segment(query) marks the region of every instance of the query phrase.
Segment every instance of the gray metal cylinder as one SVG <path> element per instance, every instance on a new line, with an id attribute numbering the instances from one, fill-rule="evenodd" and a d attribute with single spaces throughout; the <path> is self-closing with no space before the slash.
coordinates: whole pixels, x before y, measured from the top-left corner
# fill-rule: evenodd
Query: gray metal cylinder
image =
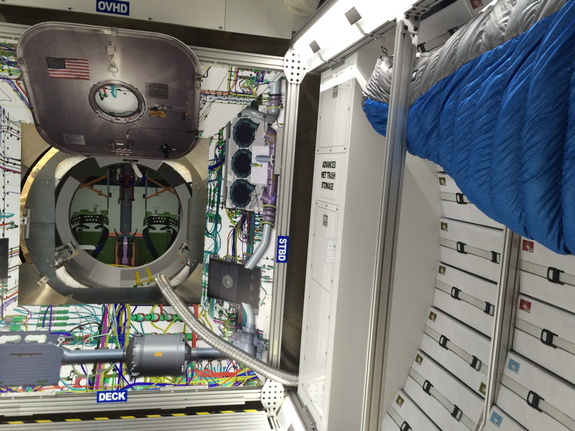
<path id="1" fill-rule="evenodd" d="M 130 373 L 134 376 L 151 376 L 182 375 L 185 371 L 190 354 L 188 345 L 183 334 L 168 334 L 166 335 L 136 335 L 130 341 L 126 350 L 126 365 Z"/>
<path id="2" fill-rule="evenodd" d="M 124 358 L 124 351 L 121 349 L 105 349 L 71 350 L 62 347 L 63 353 L 62 363 L 67 364 L 101 363 L 112 363 L 123 362 Z"/>
<path id="3" fill-rule="evenodd" d="M 222 359 L 227 358 L 227 356 L 218 350 L 214 348 L 191 348 L 191 355 L 190 360 L 193 361 L 207 360 Z"/>

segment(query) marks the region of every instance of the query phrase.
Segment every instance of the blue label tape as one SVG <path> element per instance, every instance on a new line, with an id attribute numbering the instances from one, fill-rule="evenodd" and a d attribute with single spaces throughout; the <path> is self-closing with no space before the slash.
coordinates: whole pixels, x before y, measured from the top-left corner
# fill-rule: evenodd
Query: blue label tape
<path id="1" fill-rule="evenodd" d="M 495 412 L 494 410 L 490 418 L 490 421 L 496 426 L 499 428 L 501 425 L 503 421 L 503 417 Z"/>
<path id="2" fill-rule="evenodd" d="M 518 374 L 520 369 L 521 365 L 520 363 L 512 359 L 509 359 L 508 364 L 508 369 L 517 374 Z"/>
<path id="3" fill-rule="evenodd" d="M 130 3 L 126 1 L 114 0 L 96 0 L 96 11 L 105 13 L 121 15 L 129 16 L 130 10 Z"/>
<path id="4" fill-rule="evenodd" d="M 276 257 L 276 263 L 287 263 L 288 259 L 289 241 L 289 236 L 278 236 L 277 240 Z"/>
<path id="5" fill-rule="evenodd" d="M 100 391 L 96 392 L 96 397 L 97 403 L 110 402 L 128 402 L 128 390 L 118 390 L 116 391 Z"/>

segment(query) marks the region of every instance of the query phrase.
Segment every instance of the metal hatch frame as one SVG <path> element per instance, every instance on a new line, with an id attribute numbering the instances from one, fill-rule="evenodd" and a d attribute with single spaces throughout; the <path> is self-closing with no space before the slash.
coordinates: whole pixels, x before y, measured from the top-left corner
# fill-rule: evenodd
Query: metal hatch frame
<path id="1" fill-rule="evenodd" d="M 278 143 L 276 150 L 276 165 L 281 171 L 277 202 L 278 210 L 276 221 L 276 230 L 278 235 L 288 235 L 290 224 L 296 133 L 296 125 L 300 88 L 298 83 L 288 85 L 284 108 L 286 116 L 286 129 L 282 143 Z M 222 63 L 242 67 L 263 69 L 284 72 L 284 59 L 280 57 L 215 49 L 202 47 L 190 46 L 200 62 Z M 282 319 L 284 304 L 286 272 L 285 265 L 276 269 L 272 290 L 272 318 L 270 330 L 270 344 L 268 362 L 272 364 L 279 364 L 281 355 Z M 260 398 L 261 388 L 254 387 L 237 390 L 228 390 L 220 391 L 191 389 L 192 395 L 179 390 L 176 394 L 189 404 L 190 396 L 197 398 L 196 405 L 210 405 L 214 404 L 241 405 L 248 401 Z M 3 400 L 4 405 L 9 401 L 10 411 L 19 415 L 25 415 L 38 406 L 29 398 L 36 399 L 42 405 L 48 406 L 51 413 L 69 412 L 71 407 L 77 406 L 76 398 L 46 393 L 39 397 L 11 397 Z M 0 37 L 16 41 L 30 26 L 4 23 L 0 27 Z M 95 406 L 91 397 L 86 397 L 86 402 L 79 406 L 83 412 Z M 124 406 L 107 404 L 106 410 L 121 410 Z M 132 400 L 131 409 L 139 407 L 139 401 Z M 172 405 L 168 399 L 167 404 Z"/>

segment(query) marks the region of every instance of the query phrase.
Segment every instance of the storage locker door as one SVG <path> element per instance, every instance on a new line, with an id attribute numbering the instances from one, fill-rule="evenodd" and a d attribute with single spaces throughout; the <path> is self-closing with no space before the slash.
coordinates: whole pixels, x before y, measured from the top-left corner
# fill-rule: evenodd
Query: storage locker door
<path id="1" fill-rule="evenodd" d="M 501 256 L 503 241 L 503 230 L 442 218 L 440 222 L 441 261 L 493 281 L 497 281 L 499 277 Z"/>
<path id="2" fill-rule="evenodd" d="M 530 430 L 563 431 L 575 429 L 575 387 L 520 355 L 514 352 L 509 352 L 496 404 L 511 415 L 515 420 Z"/>
<path id="3" fill-rule="evenodd" d="M 518 299 L 513 346 L 514 350 L 556 374 L 575 384 L 575 330 L 575 315 L 566 311 L 525 295 L 520 295 Z"/>
<path id="4" fill-rule="evenodd" d="M 488 416 L 488 419 L 485 426 L 484 431 L 525 431 L 527 430 L 513 419 L 506 413 L 497 406 L 493 406 Z"/>
<path id="5" fill-rule="evenodd" d="M 559 255 L 532 240 L 523 239 L 521 243 L 520 266 L 520 288 L 521 292 L 575 313 L 575 255 Z"/>
<path id="6" fill-rule="evenodd" d="M 422 342 L 421 349 L 441 365 L 452 373 L 470 388 L 480 395 L 485 395 L 490 351 L 490 339 L 482 334 L 435 308 L 430 310 L 429 317 Z"/>
<path id="7" fill-rule="evenodd" d="M 459 431 L 474 430 L 480 418 L 483 407 L 483 399 L 421 351 L 418 352 L 408 376 L 404 390 L 409 397 L 442 429 L 447 430 Z"/>
<path id="8" fill-rule="evenodd" d="M 490 337 L 493 329 L 495 305 L 497 298 L 497 284 L 493 282 L 477 277 L 441 262 L 438 268 L 436 283 L 436 291 L 433 305 L 477 330 Z"/>
<path id="9" fill-rule="evenodd" d="M 496 228 L 503 229 L 503 225 L 493 220 L 480 211 L 473 203 L 471 203 L 458 187 L 453 179 L 444 172 L 438 172 L 438 179 L 441 196 L 442 206 L 444 217 Z"/>
<path id="10" fill-rule="evenodd" d="M 404 431 L 411 430 L 415 431 L 419 430 L 424 431 L 441 431 L 431 420 L 403 391 L 399 391 L 385 417 L 383 422 L 382 431 Z"/>

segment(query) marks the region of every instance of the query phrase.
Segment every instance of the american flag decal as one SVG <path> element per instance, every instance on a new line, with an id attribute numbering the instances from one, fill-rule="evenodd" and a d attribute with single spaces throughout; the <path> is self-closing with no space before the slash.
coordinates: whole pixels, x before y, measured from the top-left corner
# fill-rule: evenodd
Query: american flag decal
<path id="1" fill-rule="evenodd" d="M 46 57 L 49 76 L 53 78 L 66 79 L 71 79 L 90 80 L 90 73 L 88 60 L 84 59 L 74 59 L 64 58 Z"/>

